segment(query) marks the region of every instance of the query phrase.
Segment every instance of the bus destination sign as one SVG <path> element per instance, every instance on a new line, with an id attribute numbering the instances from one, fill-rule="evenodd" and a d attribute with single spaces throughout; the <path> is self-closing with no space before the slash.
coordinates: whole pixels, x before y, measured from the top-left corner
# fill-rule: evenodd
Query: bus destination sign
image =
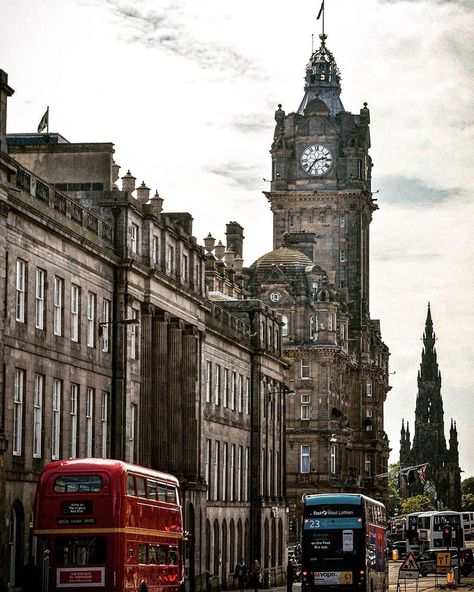
<path id="1" fill-rule="evenodd" d="M 105 586 L 105 567 L 96 567 L 81 568 L 77 567 L 75 568 L 57 568 L 56 586 L 59 588 L 78 587 L 101 587 Z"/>
<path id="2" fill-rule="evenodd" d="M 92 500 L 86 500 L 84 501 L 63 501 L 61 504 L 61 515 L 71 515 L 92 514 Z"/>

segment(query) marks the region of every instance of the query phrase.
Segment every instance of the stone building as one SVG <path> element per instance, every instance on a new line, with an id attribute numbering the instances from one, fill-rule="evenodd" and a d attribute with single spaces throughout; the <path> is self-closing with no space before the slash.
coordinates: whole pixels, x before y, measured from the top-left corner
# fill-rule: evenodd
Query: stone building
<path id="1" fill-rule="evenodd" d="M 384 427 L 384 403 L 388 390 L 388 349 L 382 340 L 379 321 L 371 318 L 369 308 L 369 231 L 373 213 L 378 207 L 371 191 L 370 114 L 366 103 L 357 115 L 347 112 L 340 101 L 340 74 L 333 56 L 326 45 L 326 36 L 322 34 L 320 47 L 313 53 L 306 68 L 305 93 L 298 110 L 287 115 L 279 105 L 275 115 L 276 125 L 271 149 L 272 171 L 270 191 L 264 192 L 273 212 L 273 251 L 262 256 L 247 270 L 246 285 L 251 297 L 259 298 L 282 314 L 284 320 L 283 347 L 290 364 L 287 399 L 287 488 L 294 539 L 298 534 L 302 495 L 306 493 L 337 491 L 356 491 L 384 500 L 388 499 L 387 480 L 377 476 L 387 472 L 389 446 Z"/>
<path id="2" fill-rule="evenodd" d="M 287 525 L 284 479 L 284 362 L 281 357 L 281 318 L 258 300 L 243 300 L 242 254 L 243 230 L 235 221 L 227 226 L 227 243 L 223 250 L 208 241 L 206 250 L 193 238 L 191 214 L 163 212 L 164 200 L 127 172 L 118 187 L 119 167 L 114 163 L 112 143 L 71 143 L 58 134 L 6 134 L 6 101 L 13 94 L 4 72 L 0 70 L 0 245 L 2 270 L 0 288 L 0 332 L 2 359 L 0 366 L 0 459 L 4 470 L 0 471 L 0 576 L 14 586 L 28 551 L 36 551 L 30 528 L 36 480 L 43 465 L 52 459 L 83 456 L 113 457 L 174 473 L 180 480 L 183 495 L 185 527 L 190 534 L 186 560 L 187 586 L 192 590 L 204 588 L 206 568 L 215 573 L 214 586 L 231 586 L 233 568 L 238 556 L 264 560 L 267 583 L 280 583 L 285 577 Z M 266 327 L 263 337 L 256 333 L 259 326 Z M 272 409 L 268 410 L 268 395 L 272 395 Z"/>
<path id="3" fill-rule="evenodd" d="M 439 509 L 461 510 L 461 485 L 457 429 L 456 422 L 451 418 L 448 447 L 445 439 L 443 402 L 441 392 L 441 373 L 439 369 L 435 344 L 437 339 L 433 329 L 430 304 L 428 308 L 423 339 L 423 347 L 420 368 L 417 379 L 418 385 L 418 392 L 416 400 L 413 442 L 411 442 L 409 423 L 402 422 L 400 445 L 400 464 L 401 470 L 428 464 L 423 483 L 416 479 L 416 473 L 412 473 L 415 478 L 400 483 L 402 497 L 408 497 L 424 493 L 433 497 Z"/>

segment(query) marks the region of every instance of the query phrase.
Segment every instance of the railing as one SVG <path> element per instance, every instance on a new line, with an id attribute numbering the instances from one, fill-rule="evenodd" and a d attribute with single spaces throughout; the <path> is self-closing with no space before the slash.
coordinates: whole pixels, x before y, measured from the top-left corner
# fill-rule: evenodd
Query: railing
<path id="1" fill-rule="evenodd" d="M 113 239 L 113 230 L 112 225 L 94 214 L 89 210 L 76 201 L 61 193 L 33 176 L 25 170 L 18 167 L 16 177 L 16 186 L 47 205 L 60 214 L 76 223 L 112 245 Z"/>

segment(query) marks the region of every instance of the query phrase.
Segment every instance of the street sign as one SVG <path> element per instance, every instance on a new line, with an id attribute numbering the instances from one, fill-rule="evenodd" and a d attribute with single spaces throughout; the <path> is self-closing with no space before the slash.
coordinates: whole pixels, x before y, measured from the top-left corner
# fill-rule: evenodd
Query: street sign
<path id="1" fill-rule="evenodd" d="M 452 565 L 452 557 L 450 551 L 436 551 L 436 573 L 441 574 L 446 574 L 449 572 Z"/>
<path id="2" fill-rule="evenodd" d="M 419 566 L 411 552 L 409 552 L 402 563 L 399 570 L 399 579 L 419 579 Z"/>

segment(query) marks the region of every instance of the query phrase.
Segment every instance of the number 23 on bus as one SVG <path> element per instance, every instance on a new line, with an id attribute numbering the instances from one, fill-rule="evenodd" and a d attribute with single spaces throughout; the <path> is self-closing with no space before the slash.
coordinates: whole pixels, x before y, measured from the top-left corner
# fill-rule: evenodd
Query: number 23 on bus
<path id="1" fill-rule="evenodd" d="M 335 591 L 341 588 L 344 590 L 383 591 L 388 584 L 388 567 L 385 554 L 386 536 L 386 520 L 385 507 L 379 502 L 363 495 L 339 493 L 341 494 L 318 494 L 305 496 L 303 512 L 302 553 L 302 592 L 321 591 L 324 587 Z"/>
<path id="2" fill-rule="evenodd" d="M 77 592 L 99 590 L 107 592 L 178 592 L 183 580 L 183 529 L 178 480 L 171 475 L 118 461 L 103 459 L 76 459 L 49 463 L 43 470 L 38 481 L 35 503 L 33 535 L 38 538 L 37 562 L 41 570 L 46 592 L 73 589 Z"/>

